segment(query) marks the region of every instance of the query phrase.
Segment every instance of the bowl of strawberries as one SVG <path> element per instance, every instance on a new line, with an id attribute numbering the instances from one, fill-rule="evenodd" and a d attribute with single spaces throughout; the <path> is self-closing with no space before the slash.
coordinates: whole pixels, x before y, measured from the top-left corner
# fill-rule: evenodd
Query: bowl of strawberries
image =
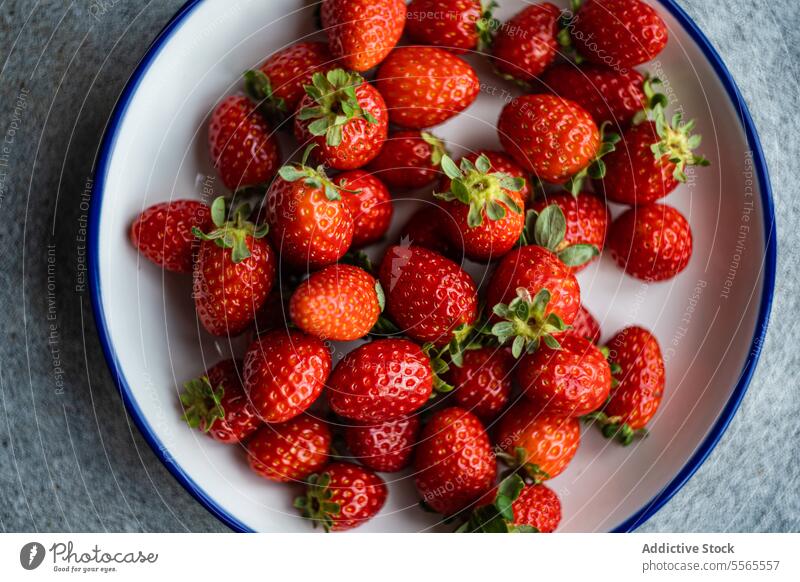
<path id="1" fill-rule="evenodd" d="M 769 313 L 775 274 L 774 216 L 767 172 L 753 124 L 729 73 L 698 27 L 670 0 L 585 0 L 563 5 L 506 0 L 323 0 L 314 6 L 295 0 L 242 3 L 189 1 L 156 39 L 119 100 L 101 149 L 90 216 L 90 283 L 99 336 L 126 406 L 146 439 L 176 478 L 205 506 L 233 529 L 244 531 L 548 532 L 633 530 L 667 502 L 708 456 L 739 406 L 758 358 Z"/>

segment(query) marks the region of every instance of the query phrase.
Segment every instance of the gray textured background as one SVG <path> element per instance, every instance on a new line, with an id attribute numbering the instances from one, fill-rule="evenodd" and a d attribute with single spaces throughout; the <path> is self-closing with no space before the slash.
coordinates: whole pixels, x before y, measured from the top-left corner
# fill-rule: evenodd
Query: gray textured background
<path id="1" fill-rule="evenodd" d="M 164 469 L 130 421 L 105 366 L 92 322 L 88 294 L 76 292 L 82 196 L 106 120 L 130 72 L 155 35 L 181 4 L 181 0 L 147 2 L 140 0 L 49 1 L 15 0 L 0 3 L 0 138 L 13 130 L 6 166 L 0 162 L 0 297 L 0 529 L 7 531 L 222 531 L 226 528 L 202 508 Z M 798 208 L 796 178 L 800 156 L 797 113 L 800 21 L 795 0 L 679 0 L 723 56 L 750 107 L 762 139 L 775 188 L 780 254 L 776 300 L 762 359 L 744 403 L 718 447 L 691 481 L 641 531 L 800 531 L 800 399 L 798 395 L 798 311 L 800 300 L 797 269 Z M 14 110 L 21 93 L 25 106 Z"/>

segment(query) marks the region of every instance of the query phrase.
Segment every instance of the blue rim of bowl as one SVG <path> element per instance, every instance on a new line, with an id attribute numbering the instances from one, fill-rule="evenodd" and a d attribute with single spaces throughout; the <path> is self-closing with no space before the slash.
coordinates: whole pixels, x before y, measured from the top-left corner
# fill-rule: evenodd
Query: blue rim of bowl
<path id="1" fill-rule="evenodd" d="M 739 115 L 752 155 L 764 212 L 765 251 L 764 285 L 753 340 L 739 380 L 730 398 L 704 440 L 679 472 L 659 493 L 611 532 L 630 532 L 642 525 L 676 494 L 705 461 L 729 425 L 745 394 L 758 361 L 770 314 L 775 284 L 777 247 L 775 237 L 775 221 L 771 187 L 762 148 L 751 116 L 734 80 L 719 55 L 699 28 L 682 8 L 672 0 L 657 0 L 681 25 L 699 47 L 714 69 Z M 165 44 L 186 18 L 204 0 L 188 0 L 160 32 L 134 70 L 116 104 L 103 138 L 96 167 L 89 222 L 89 267 L 92 308 L 103 352 L 126 407 L 148 444 L 177 481 L 211 513 L 233 530 L 247 532 L 254 531 L 224 509 L 198 485 L 172 458 L 143 415 L 121 370 L 117 356 L 109 337 L 99 281 L 99 249 L 98 230 L 106 175 L 120 124 L 141 80 Z"/>

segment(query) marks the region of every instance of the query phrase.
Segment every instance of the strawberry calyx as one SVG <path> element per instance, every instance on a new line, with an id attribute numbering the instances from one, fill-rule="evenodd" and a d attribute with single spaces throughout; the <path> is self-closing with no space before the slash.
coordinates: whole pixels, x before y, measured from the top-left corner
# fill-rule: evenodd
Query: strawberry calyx
<path id="1" fill-rule="evenodd" d="M 324 165 L 320 164 L 315 169 L 307 165 L 310 154 L 317 144 L 310 144 L 306 149 L 299 164 L 289 164 L 281 167 L 278 172 L 279 176 L 284 180 L 288 182 L 294 182 L 302 180 L 306 186 L 312 187 L 323 191 L 329 201 L 340 200 L 342 191 L 353 194 L 358 194 L 361 190 L 349 190 L 335 183 L 325 174 Z"/>
<path id="2" fill-rule="evenodd" d="M 428 132 L 422 131 L 420 134 L 421 139 L 431 147 L 430 161 L 433 166 L 439 166 L 444 156 L 448 154 L 443 141 L 434 135 Z"/>
<path id="3" fill-rule="evenodd" d="M 601 430 L 603 436 L 609 439 L 615 439 L 624 446 L 628 446 L 637 438 L 643 438 L 649 435 L 646 428 L 634 429 L 624 421 L 622 416 L 609 416 L 602 411 L 596 411 L 581 417 L 585 421 L 597 425 Z"/>
<path id="4" fill-rule="evenodd" d="M 524 353 L 532 353 L 536 351 L 542 341 L 552 349 L 560 349 L 560 344 L 554 336 L 570 329 L 556 313 L 547 313 L 547 306 L 551 298 L 549 290 L 542 288 L 533 298 L 527 288 L 520 287 L 516 290 L 517 296 L 508 304 L 500 303 L 494 306 L 493 313 L 504 321 L 493 324 L 491 331 L 501 346 L 513 338 L 512 347 L 512 355 L 517 359 Z"/>
<path id="5" fill-rule="evenodd" d="M 437 198 L 447 201 L 457 201 L 469 206 L 467 221 L 470 229 L 482 225 L 484 214 L 492 221 L 506 217 L 506 208 L 518 215 L 523 211 L 507 191 L 520 192 L 525 186 L 525 178 L 515 177 L 503 172 L 491 172 L 491 164 L 487 156 L 481 154 L 474 163 L 464 157 L 458 166 L 447 154 L 441 157 L 441 168 L 451 182 L 449 191 L 435 194 Z"/>
<path id="6" fill-rule="evenodd" d="M 269 228 L 266 224 L 256 225 L 248 220 L 251 213 L 250 205 L 246 203 L 240 204 L 232 214 L 234 215 L 229 219 L 227 209 L 227 200 L 221 196 L 214 200 L 211 206 L 211 213 L 212 221 L 216 228 L 209 233 L 205 233 L 197 227 L 192 227 L 192 233 L 198 238 L 204 241 L 213 241 L 220 247 L 226 249 L 232 249 L 231 258 L 234 263 L 239 263 L 250 257 L 251 253 L 247 243 L 247 237 L 262 238 L 267 234 Z"/>
<path id="7" fill-rule="evenodd" d="M 551 251 L 566 265 L 570 267 L 577 267 L 590 261 L 601 253 L 595 245 L 581 243 L 568 246 L 565 240 L 567 227 L 566 219 L 562 210 L 557 204 L 550 204 L 540 212 L 531 209 L 527 211 L 525 225 L 519 241 L 521 245 L 535 244 Z"/>
<path id="8" fill-rule="evenodd" d="M 325 136 L 327 145 L 335 147 L 342 143 L 342 128 L 350 121 L 356 119 L 363 119 L 375 125 L 377 121 L 372 114 L 362 108 L 358 100 L 355 89 L 365 81 L 358 73 L 350 73 L 340 68 L 324 73 L 318 72 L 313 74 L 311 84 L 305 86 L 306 93 L 313 99 L 316 105 L 301 109 L 297 114 L 299 120 L 313 120 L 308 126 L 308 131 L 315 136 Z"/>
<path id="9" fill-rule="evenodd" d="M 457 529 L 455 533 L 538 533 L 538 529 L 529 525 L 514 525 L 514 519 L 513 504 L 519 496 L 525 486 L 524 480 L 517 473 L 512 473 L 498 484 L 495 497 L 492 503 L 480 506 L 473 510 L 468 519 Z"/>
<path id="10" fill-rule="evenodd" d="M 583 4 L 582 0 L 570 0 L 570 7 L 562 10 L 559 20 L 558 32 L 556 36 L 556 40 L 562 49 L 562 54 L 571 58 L 576 64 L 580 64 L 586 60 L 576 49 L 572 40 L 571 31 L 573 27 L 573 20 Z"/>
<path id="11" fill-rule="evenodd" d="M 500 450 L 496 454 L 497 458 L 505 463 L 511 470 L 511 474 L 515 474 L 520 475 L 523 480 L 528 481 L 534 484 L 539 484 L 550 478 L 549 474 L 541 469 L 537 464 L 528 462 L 529 455 L 523 447 L 515 447 L 513 455 Z"/>
<path id="12" fill-rule="evenodd" d="M 702 156 L 694 154 L 693 150 L 701 144 L 701 135 L 691 133 L 695 125 L 694 119 L 683 124 L 681 112 L 676 112 L 671 120 L 667 120 L 664 108 L 659 101 L 652 110 L 652 117 L 655 124 L 657 134 L 660 140 L 649 147 L 658 160 L 665 157 L 676 166 L 673 172 L 674 179 L 680 182 L 686 182 L 685 166 L 708 166 L 711 162 Z"/>
<path id="13" fill-rule="evenodd" d="M 263 71 L 255 69 L 246 71 L 243 76 L 244 80 L 244 89 L 245 93 L 249 98 L 257 103 L 260 110 L 267 117 L 273 119 L 279 119 L 285 116 L 287 112 L 287 107 L 284 99 L 274 94 L 271 81 Z"/>
<path id="14" fill-rule="evenodd" d="M 500 24 L 498 20 L 493 17 L 493 10 L 499 6 L 494 0 L 487 1 L 481 0 L 481 16 L 475 21 L 475 26 L 478 38 L 477 50 L 481 52 L 485 52 L 491 44 L 495 31 L 499 28 Z"/>
<path id="15" fill-rule="evenodd" d="M 315 528 L 319 523 L 326 532 L 330 532 L 334 524 L 334 517 L 338 516 L 341 509 L 338 503 L 331 501 L 332 491 L 329 487 L 331 478 L 329 473 L 325 472 L 320 474 L 314 474 L 308 477 L 306 495 L 296 497 L 293 504 L 295 508 L 300 509 L 303 517 L 312 520 Z"/>
<path id="16" fill-rule="evenodd" d="M 224 388 L 220 386 L 216 388 L 212 386 L 208 377 L 206 375 L 184 382 L 184 388 L 180 396 L 180 401 L 184 408 L 183 420 L 192 428 L 201 428 L 206 434 L 210 431 L 215 421 L 224 419 L 225 413 L 221 403 L 224 395 Z"/>
<path id="17" fill-rule="evenodd" d="M 579 195 L 587 178 L 590 178 L 598 180 L 603 178 L 606 173 L 606 166 L 602 158 L 609 153 L 616 149 L 616 144 L 621 140 L 621 136 L 615 132 L 607 132 L 606 129 L 611 123 L 607 121 L 602 123 L 599 129 L 601 143 L 590 164 L 575 174 L 564 183 L 564 189 L 568 191 L 575 197 Z"/>
<path id="18" fill-rule="evenodd" d="M 444 380 L 443 376 L 449 369 L 449 365 L 447 357 L 448 353 L 448 345 L 440 349 L 436 348 L 433 343 L 427 342 L 422 347 L 423 352 L 430 358 L 430 362 L 433 379 L 433 387 L 434 391 L 431 395 L 431 399 L 435 398 L 438 394 L 451 392 L 455 387 Z"/>

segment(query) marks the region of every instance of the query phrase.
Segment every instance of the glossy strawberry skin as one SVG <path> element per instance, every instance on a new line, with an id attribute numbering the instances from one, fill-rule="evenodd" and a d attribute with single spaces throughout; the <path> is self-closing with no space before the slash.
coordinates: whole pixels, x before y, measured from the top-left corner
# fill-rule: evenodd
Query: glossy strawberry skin
<path id="1" fill-rule="evenodd" d="M 422 247 L 453 260 L 463 259 L 463 253 L 457 251 L 444 234 L 447 221 L 451 220 L 438 205 L 426 204 L 411 216 L 401 230 L 398 242 L 401 247 L 407 247 L 411 246 Z"/>
<path id="2" fill-rule="evenodd" d="M 269 126 L 256 109 L 255 105 L 242 95 L 235 95 L 224 99 L 212 114 L 209 127 L 209 148 L 212 161 L 226 187 L 232 190 L 255 185 L 269 183 L 277 171 L 281 162 L 279 146 Z"/>
<path id="3" fill-rule="evenodd" d="M 518 526 L 525 525 L 533 526 L 541 533 L 551 533 L 556 530 L 562 516 L 561 503 L 556 493 L 547 486 L 541 484 L 537 485 L 526 485 L 522 490 L 518 498 L 513 502 L 514 524 Z"/>
<path id="4" fill-rule="evenodd" d="M 572 329 L 565 333 L 581 337 L 597 345 L 601 337 L 601 328 L 599 323 L 593 315 L 588 310 L 585 306 L 581 305 L 581 307 L 577 314 L 575 319 L 572 324 Z"/>
<path id="5" fill-rule="evenodd" d="M 665 368 L 660 348 L 657 339 L 648 331 L 635 325 L 618 332 L 607 344 L 610 351 L 609 359 L 621 367 L 621 371 L 614 376 L 619 380 L 618 386 L 613 390 L 604 411 L 608 417 L 620 417 L 620 422 L 626 423 L 634 430 L 641 429 L 650 421 L 657 411 L 662 399 L 665 385 Z"/>
<path id="6" fill-rule="evenodd" d="M 314 119 L 300 119 L 300 115 L 295 117 L 294 135 L 303 148 L 312 143 L 318 144 L 311 154 L 313 159 L 334 169 L 349 170 L 360 168 L 376 157 L 388 134 L 388 116 L 384 99 L 378 91 L 368 83 L 364 82 L 354 88 L 358 103 L 362 110 L 371 114 L 375 124 L 362 117 L 350 119 L 342 128 L 342 139 L 339 145 L 328 145 L 326 135 L 313 136 L 308 128 Z M 316 103 L 311 96 L 307 95 L 301 100 L 298 110 L 314 107 Z"/>
<path id="7" fill-rule="evenodd" d="M 393 246 L 387 249 L 379 269 L 379 278 L 386 297 L 386 312 L 391 320 L 411 338 L 421 342 L 430 342 L 437 346 L 442 346 L 450 342 L 454 330 L 463 324 L 472 324 L 478 317 L 478 304 L 477 289 L 471 277 L 454 262 L 427 249 L 411 246 L 407 247 Z"/>
<path id="8" fill-rule="evenodd" d="M 587 244 L 595 246 L 600 252 L 604 249 L 608 227 L 611 221 L 610 211 L 604 201 L 590 193 L 582 192 L 576 197 L 566 191 L 554 194 L 550 194 L 534 201 L 532 208 L 540 212 L 549 205 L 556 204 L 562 211 L 566 220 L 567 228 L 562 247 L 578 244 Z M 579 272 L 592 262 L 592 260 L 577 267 L 572 267 L 573 272 Z"/>
<path id="9" fill-rule="evenodd" d="M 224 418 L 217 418 L 212 424 L 207 433 L 216 440 L 228 444 L 234 444 L 242 441 L 255 432 L 262 424 L 249 403 L 242 386 L 242 382 L 239 374 L 240 362 L 230 359 L 221 361 L 207 371 L 207 376 L 210 384 L 214 389 L 223 388 L 223 395 L 220 403 L 224 413 Z M 200 429 L 205 431 L 205 425 L 201 424 Z"/>
<path id="10" fill-rule="evenodd" d="M 387 188 L 377 177 L 362 170 L 353 170 L 336 176 L 336 183 L 345 190 L 357 191 L 353 193 L 342 191 L 341 196 L 349 208 L 354 224 L 354 230 L 351 245 L 356 248 L 376 242 L 384 236 L 390 225 L 393 212 L 391 197 Z"/>
<path id="11" fill-rule="evenodd" d="M 321 469 L 327 463 L 332 439 L 331 432 L 325 423 L 306 414 L 302 414 L 286 422 L 264 425 L 247 443 L 248 461 L 253 471 L 269 480 L 281 482 L 293 482 L 302 480 Z"/>
<path id="12" fill-rule="evenodd" d="M 420 188 L 429 184 L 436 180 L 440 173 L 438 165 L 433 162 L 434 147 L 424 140 L 419 130 L 399 130 L 389 135 L 377 157 L 369 164 L 369 169 L 389 187 L 403 190 Z"/>
<path id="13" fill-rule="evenodd" d="M 580 424 L 577 418 L 567 417 L 542 411 L 532 403 L 524 401 L 516 404 L 501 417 L 495 437 L 495 444 L 507 454 L 515 455 L 515 449 L 519 448 L 524 449 L 527 463 L 534 464 L 552 479 L 564 471 L 576 453 L 580 442 Z"/>
<path id="14" fill-rule="evenodd" d="M 209 207 L 201 202 L 190 200 L 174 200 L 174 201 L 158 203 L 149 207 L 140 214 L 132 224 L 129 235 L 132 243 L 144 256 L 154 263 L 169 271 L 184 273 L 192 273 L 195 251 L 199 242 L 192 232 L 192 228 L 196 227 L 205 232 L 213 228 Z"/>
<path id="15" fill-rule="evenodd" d="M 493 487 L 497 469 L 495 457 L 489 439 L 481 422 L 474 414 L 460 407 L 451 407 L 436 412 L 423 429 L 414 459 L 416 485 L 423 502 L 434 511 L 446 515 L 452 515 L 467 508 Z"/>
<path id="16" fill-rule="evenodd" d="M 574 335 L 566 334 L 558 339 L 560 345 L 560 349 L 553 349 L 546 345 L 541 345 L 537 351 L 523 356 L 515 370 L 517 380 L 527 398 L 536 404 L 540 409 L 564 416 L 579 417 L 599 409 L 608 397 L 611 386 L 611 374 L 609 365 L 606 359 L 597 347 L 586 339 Z"/>
<path id="17" fill-rule="evenodd" d="M 327 33 L 331 51 L 340 61 L 345 68 L 359 72 L 366 71 L 384 60 L 400 39 L 405 25 L 406 15 L 406 4 L 401 0 L 323 0 L 321 10 L 322 29 Z"/>
<path id="18" fill-rule="evenodd" d="M 404 416 L 378 423 L 355 423 L 347 426 L 344 430 L 345 441 L 350 452 L 356 460 L 367 467 L 379 472 L 398 472 L 409 465 L 417 439 L 420 423 L 418 416 Z"/>
<path id="19" fill-rule="evenodd" d="M 381 65 L 377 72 L 375 84 L 385 99 L 391 122 L 399 127 L 420 129 L 440 124 L 467 108 L 477 97 L 480 85 L 477 75 L 470 65 L 447 51 L 432 47 L 410 46 L 395 49 Z"/>
<path id="20" fill-rule="evenodd" d="M 561 10 L 547 2 L 527 6 L 498 29 L 492 44 L 492 62 L 496 70 L 504 75 L 526 83 L 532 83 L 553 61 L 557 55 L 559 47 L 556 37 L 558 33 L 558 21 Z"/>
<path id="21" fill-rule="evenodd" d="M 336 67 L 337 63 L 331 54 L 326 43 L 320 42 L 299 42 L 274 53 L 260 66 L 260 70 L 269 78 L 274 98 L 282 99 L 285 107 L 285 113 L 292 114 L 305 94 L 304 86 L 310 83 L 312 75 L 316 72 L 325 72 Z"/>
<path id="22" fill-rule="evenodd" d="M 640 205 L 627 211 L 617 218 L 611 226 L 608 245 L 612 258 L 631 276 L 647 281 L 662 281 L 670 279 L 685 269 L 691 259 L 693 243 L 691 229 L 688 222 L 679 211 L 669 206 L 661 204 Z"/>
<path id="23" fill-rule="evenodd" d="M 552 253 L 543 247 L 528 245 L 511 252 L 503 258 L 491 278 L 487 292 L 487 305 L 493 306 L 499 303 L 509 304 L 516 296 L 516 289 L 522 287 L 527 289 L 533 298 L 541 289 L 547 289 L 552 295 L 547 307 L 546 314 L 554 313 L 560 317 L 565 324 L 570 325 L 574 320 L 580 308 L 580 288 L 577 280 L 569 268 L 565 265 Z"/>
<path id="24" fill-rule="evenodd" d="M 668 32 L 664 22 L 653 8 L 640 0 L 587 0 L 581 7 L 570 22 L 573 42 L 582 56 L 592 62 L 618 68 L 629 68 L 650 61 L 658 55 L 668 42 Z"/>
<path id="25" fill-rule="evenodd" d="M 381 422 L 413 412 L 426 403 L 432 392 L 433 380 L 431 365 L 428 357 L 416 343 L 402 339 L 380 339 L 360 346 L 346 355 L 337 365 L 329 381 L 328 399 L 332 410 L 345 418 L 367 422 Z"/>
<path id="26" fill-rule="evenodd" d="M 267 241 L 247 236 L 246 243 L 252 255 L 239 263 L 232 262 L 231 249 L 222 248 L 213 241 L 205 241 L 201 243 L 193 276 L 193 293 L 197 315 L 204 328 L 214 336 L 234 336 L 240 334 L 252 323 L 271 290 L 275 278 L 276 268 L 276 257 Z"/>
<path id="27" fill-rule="evenodd" d="M 542 180 L 553 183 L 561 183 L 589 165 L 597 154 L 600 144 L 600 136 L 598 128 L 590 114 L 574 102 L 547 94 L 522 95 L 509 103 L 502 110 L 498 123 L 498 131 L 501 144 L 516 162 Z"/>
<path id="28" fill-rule="evenodd" d="M 289 182 L 279 177 L 272 184 L 267 194 L 267 221 L 270 228 L 269 235 L 282 261 L 294 268 L 314 270 L 335 262 L 345 254 L 351 245 L 354 229 L 353 218 L 346 203 L 341 200 L 329 200 L 322 189 L 307 185 L 301 180 Z"/>
<path id="29" fill-rule="evenodd" d="M 298 331 L 277 330 L 263 335 L 250 346 L 244 358 L 244 384 L 250 401 L 257 413 L 265 422 L 276 423 L 288 421 L 302 413 L 315 401 L 322 391 L 331 369 L 331 355 L 322 340 Z"/>
<path id="30" fill-rule="evenodd" d="M 333 523 L 330 531 L 342 531 L 354 528 L 364 524 L 378 513 L 385 503 L 388 493 L 385 482 L 371 470 L 347 462 L 335 462 L 328 465 L 323 471 L 331 477 L 328 488 L 331 493 L 330 502 L 337 504 L 340 512 L 332 516 Z"/>
<path id="31" fill-rule="evenodd" d="M 514 360 L 507 350 L 489 347 L 465 351 L 462 366 L 450 365 L 449 382 L 455 387 L 454 398 L 457 405 L 472 412 L 485 422 L 492 420 L 505 408 L 511 392 Z"/>
<path id="32" fill-rule="evenodd" d="M 292 321 L 304 332 L 324 340 L 341 341 L 351 341 L 365 336 L 377 322 L 381 309 L 376 289 L 377 281 L 369 274 L 360 268 L 344 264 L 334 264 L 314 273 L 299 285 L 292 295 L 289 305 L 289 311 Z"/>
<path id="33" fill-rule="evenodd" d="M 611 123 L 615 130 L 626 127 L 636 114 L 644 109 L 647 101 L 643 90 L 644 76 L 633 68 L 622 72 L 606 66 L 588 63 L 583 65 L 562 64 L 555 65 L 546 71 L 541 78 L 541 83 L 545 90 L 557 96 L 571 100 L 589 112 L 598 126 L 606 122 Z"/>
<path id="34" fill-rule="evenodd" d="M 413 0 L 408 6 L 408 17 L 406 27 L 407 34 L 415 42 L 437 46 L 455 53 L 462 53 L 468 50 L 473 50 L 478 46 L 479 38 L 476 23 L 482 16 L 482 9 L 480 0 Z"/>

